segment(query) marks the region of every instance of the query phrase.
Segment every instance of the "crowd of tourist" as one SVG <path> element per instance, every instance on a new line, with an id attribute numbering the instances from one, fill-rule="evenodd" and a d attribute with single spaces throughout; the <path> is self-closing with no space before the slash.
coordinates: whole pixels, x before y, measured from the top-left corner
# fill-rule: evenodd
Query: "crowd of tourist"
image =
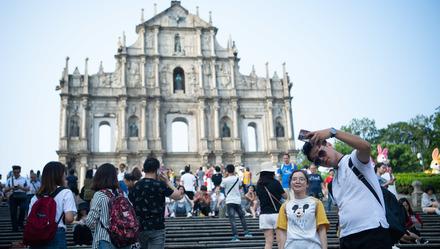
<path id="1" fill-rule="evenodd" d="M 42 174 L 31 171 L 28 178 L 21 176 L 21 167 L 15 164 L 5 183 L 1 185 L 0 198 L 8 200 L 13 232 L 24 230 L 25 238 L 33 248 L 66 248 L 66 224 L 74 223 L 74 239 L 79 244 L 91 244 L 93 248 L 130 248 L 137 240 L 141 248 L 164 248 L 165 238 L 165 218 L 201 216 L 206 217 L 228 217 L 231 227 L 231 241 L 240 241 L 240 236 L 235 217 L 239 217 L 244 237 L 252 237 L 247 225 L 245 215 L 259 220 L 259 228 L 263 231 L 265 239 L 265 249 L 272 248 L 275 238 L 279 248 L 327 248 L 327 232 L 329 225 L 326 213 L 333 209 L 338 211 L 339 219 L 338 231 L 340 239 L 340 248 L 390 248 L 397 243 L 429 243 L 419 234 L 423 223 L 419 214 L 415 213 L 407 199 L 402 198 L 398 201 L 404 209 L 405 231 L 397 242 L 389 234 L 390 225 L 386 216 L 385 202 L 382 191 L 395 183 L 396 179 L 389 170 L 389 165 L 381 162 L 376 164 L 372 161 L 370 144 L 356 136 L 332 128 L 309 133 L 302 152 L 313 164 L 300 170 L 287 153 L 278 167 L 271 163 L 264 163 L 256 174 L 258 181 L 254 182 L 254 176 L 250 168 L 242 165 L 235 166 L 231 164 L 197 168 L 194 173 L 188 164 L 178 174 L 162 165 L 156 158 L 146 158 L 141 171 L 137 166 L 129 170 L 125 164 L 115 166 L 109 163 L 87 171 L 80 190 L 74 168 L 66 172 L 66 167 L 58 162 L 50 162 L 44 167 Z M 34 213 L 44 196 L 55 200 L 56 210 L 53 218 L 57 228 L 50 240 L 43 245 L 38 245 L 26 238 L 27 230 L 23 228 L 26 215 L 31 226 Z M 440 215 L 439 205 L 433 188 L 428 186 L 423 194 L 421 208 L 424 213 Z M 352 154 L 344 155 L 334 149 L 325 139 L 334 137 L 354 148 Z M 114 208 L 120 208 L 126 216 L 121 226 L 113 216 Z M 324 178 L 318 170 L 318 166 L 330 168 Z M 124 231 L 112 230 L 127 225 Z"/>

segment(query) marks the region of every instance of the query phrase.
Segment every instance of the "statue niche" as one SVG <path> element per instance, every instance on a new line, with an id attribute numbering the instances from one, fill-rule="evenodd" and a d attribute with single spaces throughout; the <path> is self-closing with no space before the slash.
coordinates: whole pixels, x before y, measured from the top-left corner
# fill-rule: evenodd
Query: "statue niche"
<path id="1" fill-rule="evenodd" d="M 178 67 L 173 70 L 173 92 L 175 93 L 179 91 L 183 91 L 184 94 L 185 92 L 185 77 L 183 69 L 180 67 Z"/>
<path id="2" fill-rule="evenodd" d="M 231 137 L 231 134 L 230 129 L 227 124 L 226 122 L 225 122 L 222 128 L 222 137 Z"/>
<path id="3" fill-rule="evenodd" d="M 276 132 L 276 137 L 282 137 L 286 136 L 284 134 L 284 128 L 281 124 L 279 120 L 276 123 L 275 134 Z"/>
<path id="4" fill-rule="evenodd" d="M 137 118 L 135 117 L 131 117 L 129 123 L 129 137 L 138 137 L 138 133 Z"/>
<path id="5" fill-rule="evenodd" d="M 174 38 L 174 52 L 176 53 L 180 53 L 182 51 L 181 46 L 181 42 L 180 35 L 178 34 L 176 34 Z"/>
<path id="6" fill-rule="evenodd" d="M 79 137 L 79 117 L 77 115 L 73 115 L 70 121 L 69 132 L 70 137 Z"/>

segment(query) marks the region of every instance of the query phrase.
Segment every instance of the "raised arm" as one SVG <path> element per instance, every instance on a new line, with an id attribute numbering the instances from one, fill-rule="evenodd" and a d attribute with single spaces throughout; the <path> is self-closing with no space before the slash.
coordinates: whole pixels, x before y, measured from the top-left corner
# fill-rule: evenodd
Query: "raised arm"
<path id="1" fill-rule="evenodd" d="M 352 147 L 357 150 L 357 156 L 360 161 L 365 164 L 369 162 L 370 158 L 371 151 L 371 147 L 370 143 L 364 140 L 359 137 L 343 131 L 337 130 L 334 137 Z M 326 129 L 312 132 L 307 135 L 313 145 L 321 143 L 326 139 L 330 138 L 332 134 L 331 132 L 331 128 Z"/>

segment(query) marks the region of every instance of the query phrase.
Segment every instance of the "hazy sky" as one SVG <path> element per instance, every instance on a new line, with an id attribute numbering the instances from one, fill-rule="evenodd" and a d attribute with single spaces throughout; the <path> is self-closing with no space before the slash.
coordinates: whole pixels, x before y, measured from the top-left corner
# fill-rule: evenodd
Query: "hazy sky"
<path id="1" fill-rule="evenodd" d="M 218 27 L 217 40 L 225 47 L 230 34 L 235 41 L 239 51 L 241 74 L 249 74 L 253 64 L 259 76 L 265 76 L 264 64 L 268 60 L 271 74 L 276 70 L 281 76 L 283 61 L 286 65 L 293 84 L 293 113 L 295 135 L 301 127 L 312 130 L 347 124 L 352 118 L 368 117 L 375 119 L 379 128 L 396 121 L 406 121 L 418 114 L 432 114 L 439 104 L 440 52 L 440 1 L 361 1 L 274 1 L 235 1 L 231 0 L 215 1 L 188 1 L 181 4 L 194 14 L 198 5 L 202 19 L 208 20 L 208 12 L 212 11 L 213 24 Z M 89 57 L 89 72 L 96 73 L 101 59 L 106 72 L 114 71 L 117 38 L 125 29 L 128 46 L 136 41 L 135 25 L 140 23 L 141 8 L 145 8 L 145 19 L 153 17 L 153 1 L 116 1 L 105 0 L 55 1 L 51 0 L 27 1 L 3 1 L 0 10 L 0 85 L 0 112 L 2 119 L 0 126 L 0 173 L 5 174 L 13 163 L 22 165 L 26 174 L 31 168 L 41 169 L 47 161 L 57 159 L 56 151 L 58 147 L 60 97 L 55 88 L 59 81 L 66 56 L 70 57 L 70 73 L 77 66 L 84 73 L 84 58 Z M 157 1 L 159 13 L 170 6 L 170 1 Z"/>

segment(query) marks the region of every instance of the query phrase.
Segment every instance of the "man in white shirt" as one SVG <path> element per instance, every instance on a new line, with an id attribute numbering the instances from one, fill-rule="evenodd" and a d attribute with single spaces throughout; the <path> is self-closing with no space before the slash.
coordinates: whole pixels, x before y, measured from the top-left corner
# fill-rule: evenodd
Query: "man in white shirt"
<path id="1" fill-rule="evenodd" d="M 232 241 L 239 241 L 238 234 L 235 222 L 235 213 L 237 213 L 241 221 L 242 226 L 244 231 L 245 237 L 252 237 L 252 235 L 249 231 L 246 224 L 245 215 L 241 207 L 241 194 L 239 188 L 241 184 L 239 179 L 234 173 L 236 168 L 231 164 L 226 165 L 226 177 L 222 179 L 221 186 L 224 190 L 226 197 L 226 209 L 231 226 L 232 230 Z"/>
<path id="2" fill-rule="evenodd" d="M 196 177 L 190 172 L 190 168 L 189 166 L 185 166 L 185 172 L 181 177 L 181 185 L 183 185 L 185 189 L 185 193 L 192 201 L 195 193 Z"/>
<path id="3" fill-rule="evenodd" d="M 306 137 L 311 140 L 303 145 L 303 152 L 307 157 L 311 161 L 318 165 L 335 168 L 335 173 L 332 184 L 332 193 L 339 210 L 340 240 L 340 249 L 391 249 L 392 245 L 389 230 L 389 225 L 386 219 L 384 204 L 383 195 L 372 164 L 370 160 L 371 146 L 368 142 L 356 136 L 333 128 L 308 133 Z M 354 148 L 353 152 L 349 155 L 344 155 L 334 149 L 325 139 L 334 137 L 350 146 Z M 361 173 L 372 187 L 379 197 L 381 202 L 380 204 L 373 194 L 366 186 L 356 175 L 353 171 L 357 169 Z"/>
<path id="4" fill-rule="evenodd" d="M 13 174 L 8 180 L 5 189 L 5 193 L 12 192 L 9 198 L 10 216 L 11 214 L 12 231 L 17 232 L 19 227 L 23 230 L 23 224 L 28 202 L 27 201 L 27 197 L 26 192 L 29 191 L 28 181 L 24 177 L 20 176 L 21 170 L 21 166 L 15 165 L 11 167 L 13 168 Z M 19 206 L 20 208 L 19 216 L 17 220 L 17 210 Z"/>
<path id="5" fill-rule="evenodd" d="M 29 207 L 29 205 L 33 196 L 36 195 L 41 186 L 41 183 L 37 178 L 36 174 L 32 172 L 30 175 L 29 186 L 29 190 L 27 193 L 27 205 L 25 206 Z M 26 213 L 28 212 L 28 208 L 27 207 Z"/>

